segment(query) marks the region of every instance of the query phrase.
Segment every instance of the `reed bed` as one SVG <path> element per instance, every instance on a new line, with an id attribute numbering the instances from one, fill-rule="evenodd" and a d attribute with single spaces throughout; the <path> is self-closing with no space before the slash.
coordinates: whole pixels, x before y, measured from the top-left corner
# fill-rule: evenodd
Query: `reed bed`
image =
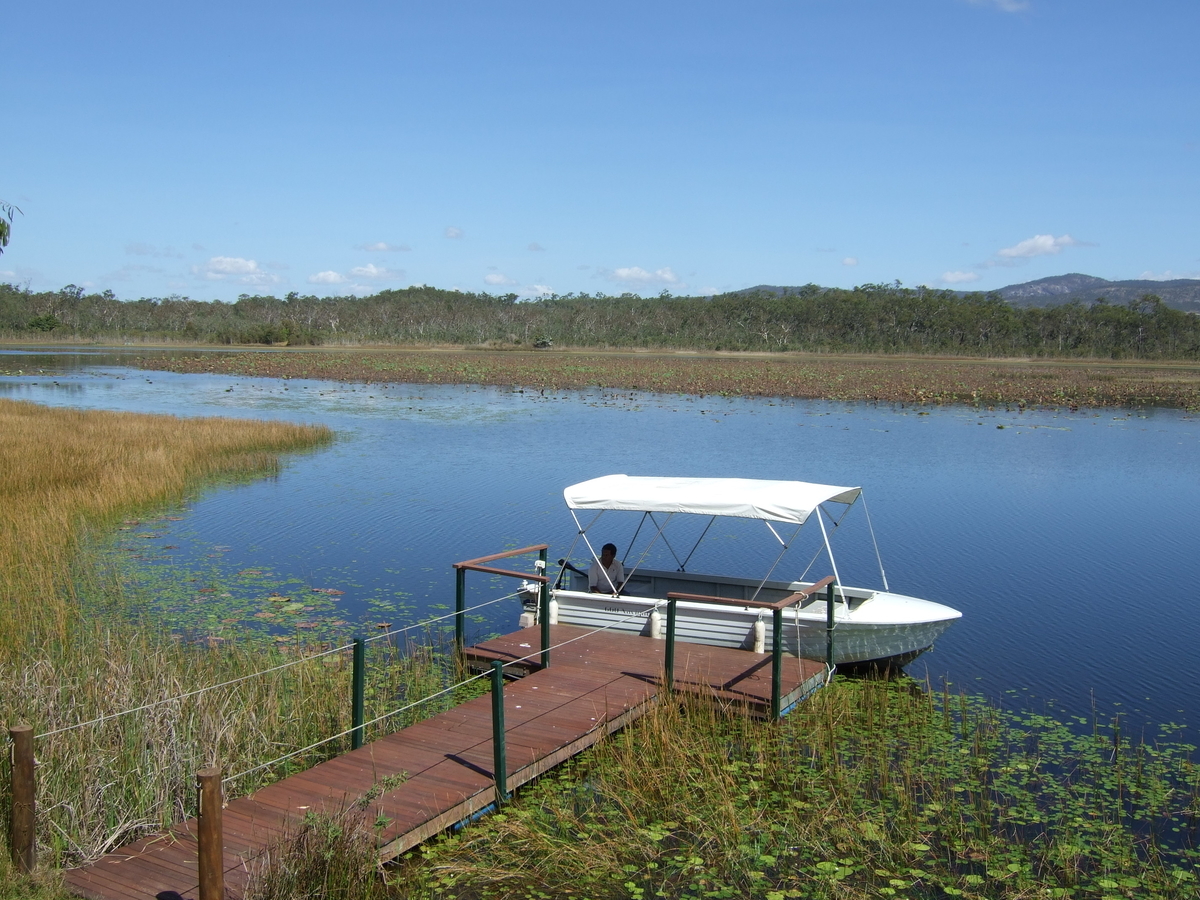
<path id="1" fill-rule="evenodd" d="M 50 409 L 0 400 L 0 598 L 6 614 L 0 622 L 0 715 L 5 724 L 32 723 L 38 734 L 39 857 L 46 869 L 83 862 L 125 841 L 194 813 L 193 771 L 218 761 L 231 775 L 349 728 L 349 654 L 314 656 L 326 648 L 311 644 L 287 651 L 262 643 L 209 644 L 124 618 L 118 580 L 105 574 L 94 539 L 123 516 L 177 502 L 212 478 L 249 478 L 278 470 L 278 453 L 312 447 L 331 440 L 329 429 L 291 424 Z M 369 655 L 368 718 L 384 713 L 410 693 L 448 683 L 457 675 L 439 654 L 378 642 Z M 237 795 L 347 748 L 343 738 L 227 785 Z M 40 891 L 37 882 L 13 877 L 5 853 L 0 858 L 0 897 Z M 280 671 L 181 699 L 160 701 L 302 659 Z M 116 717 L 78 728 L 72 726 L 108 716 Z M 141 705 L 149 707 L 128 715 L 115 715 Z"/>
<path id="2" fill-rule="evenodd" d="M 0 634 L 6 653 L 18 652 L 30 629 L 48 628 L 47 635 L 62 634 L 77 608 L 71 601 L 74 555 L 87 531 L 109 527 L 121 514 L 177 501 L 205 479 L 269 474 L 278 467 L 277 453 L 311 447 L 330 440 L 333 434 L 323 426 L 213 418 L 187 419 L 169 416 L 46 408 L 23 402 L 0 400 L 0 599 L 12 612 Z"/>
<path id="3" fill-rule="evenodd" d="M 749 720 L 702 703 L 664 704 L 638 723 L 527 789 L 504 811 L 410 855 L 392 879 L 393 896 L 434 898 L 653 897 L 878 898 L 1195 898 L 1200 862 L 1195 846 L 1200 778 L 1186 745 L 1115 742 L 1113 723 L 1059 723 L 1048 717 L 1004 712 L 980 699 L 926 690 L 910 682 L 842 681 L 820 691 L 778 725 Z"/>
<path id="4" fill-rule="evenodd" d="M 739 397 L 750 396 L 905 404 L 967 404 L 979 407 L 1045 407 L 1061 409 L 1157 406 L 1200 410 L 1200 369 L 1195 362 L 1149 363 L 1118 363 L 1102 360 L 994 359 L 812 354 L 717 354 L 646 352 L 419 350 L 346 350 L 334 351 L 291 350 L 276 352 L 180 353 L 172 358 L 141 358 L 131 364 L 147 369 L 240 376 L 325 379 L 345 382 L 483 384 L 547 391 L 604 389 Z"/>

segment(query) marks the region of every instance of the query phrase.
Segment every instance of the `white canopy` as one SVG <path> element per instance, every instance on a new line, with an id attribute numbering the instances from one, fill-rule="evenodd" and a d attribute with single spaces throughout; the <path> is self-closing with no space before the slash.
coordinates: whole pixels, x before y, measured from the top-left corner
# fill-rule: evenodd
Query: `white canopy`
<path id="1" fill-rule="evenodd" d="M 840 487 L 802 482 L 727 478 L 644 477 L 621 475 L 609 475 L 572 485 L 563 491 L 569 509 L 618 510 L 739 517 L 802 524 L 819 504 L 828 501 L 853 504 L 861 493 L 860 487 Z"/>

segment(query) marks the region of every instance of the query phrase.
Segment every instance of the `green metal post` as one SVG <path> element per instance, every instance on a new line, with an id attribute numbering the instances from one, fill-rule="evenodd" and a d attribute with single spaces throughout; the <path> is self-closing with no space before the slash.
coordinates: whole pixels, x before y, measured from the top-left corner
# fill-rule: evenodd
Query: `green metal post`
<path id="1" fill-rule="evenodd" d="M 353 648 L 352 681 L 352 723 L 351 744 L 353 750 L 362 747 L 364 735 L 365 659 L 365 641 L 361 638 L 355 638 Z"/>
<path id="2" fill-rule="evenodd" d="M 456 594 L 455 641 L 457 650 L 461 655 L 465 644 L 465 586 L 466 570 L 459 568 L 456 572 Z"/>
<path id="3" fill-rule="evenodd" d="M 782 609 L 773 609 L 773 634 L 771 714 L 772 719 L 779 719 L 781 712 L 783 632 L 782 621 Z"/>
<path id="4" fill-rule="evenodd" d="M 834 584 L 830 583 L 827 587 L 826 593 L 827 611 L 827 652 L 826 656 L 827 666 L 832 670 L 834 666 Z"/>
<path id="5" fill-rule="evenodd" d="M 539 597 L 540 605 L 539 617 L 541 626 L 541 652 L 540 663 L 542 668 L 548 668 L 550 660 L 550 593 L 548 581 L 541 584 Z M 539 552 L 539 558 L 543 565 L 540 570 L 541 574 L 545 574 L 546 570 L 545 566 L 547 551 L 544 549 Z"/>
<path id="6" fill-rule="evenodd" d="M 675 639 L 677 612 L 677 600 L 668 598 L 667 634 L 666 638 L 664 682 L 665 689 L 669 692 L 673 691 L 674 673 Z"/>
<path id="7" fill-rule="evenodd" d="M 496 784 L 496 805 L 500 806 L 507 798 L 507 774 L 504 713 L 503 678 L 503 662 L 499 660 L 492 660 L 492 709 L 493 731 L 494 776 Z"/>

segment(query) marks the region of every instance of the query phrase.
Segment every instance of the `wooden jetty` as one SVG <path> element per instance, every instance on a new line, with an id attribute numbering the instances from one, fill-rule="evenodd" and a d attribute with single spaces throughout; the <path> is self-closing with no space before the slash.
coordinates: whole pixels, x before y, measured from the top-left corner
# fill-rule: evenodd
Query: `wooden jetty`
<path id="1" fill-rule="evenodd" d="M 426 839 L 487 809 L 496 801 L 490 696 L 482 696 L 229 803 L 222 809 L 226 897 L 241 898 L 254 860 L 302 824 L 308 812 L 335 812 L 363 804 L 368 822 L 388 822 L 377 830 L 380 860 L 392 859 Z M 528 674 L 505 685 L 506 786 L 510 792 L 644 714 L 661 697 L 665 641 L 554 624 L 550 629 L 554 656 L 547 670 L 532 663 L 513 665 Z M 162 834 L 146 838 L 104 856 L 92 864 L 65 872 L 66 885 L 77 895 L 98 900 L 163 900 L 198 896 L 197 820 L 191 819 Z M 772 691 L 771 655 L 680 642 L 675 649 L 674 690 L 696 692 L 743 708 L 751 715 L 767 715 Z M 496 659 L 511 662 L 537 652 L 541 635 L 536 626 L 464 650 L 469 662 L 486 666 Z M 788 657 L 783 668 L 783 705 L 790 706 L 821 685 L 826 677 L 825 663 Z"/>

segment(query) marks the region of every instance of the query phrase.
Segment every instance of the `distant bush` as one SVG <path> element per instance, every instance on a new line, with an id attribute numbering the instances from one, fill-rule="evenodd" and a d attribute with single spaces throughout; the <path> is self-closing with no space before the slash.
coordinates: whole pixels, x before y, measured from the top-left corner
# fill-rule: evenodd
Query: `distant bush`
<path id="1" fill-rule="evenodd" d="M 179 296 L 120 301 L 110 292 L 88 294 L 72 284 L 59 291 L 35 292 L 0 283 L 0 333 L 15 335 L 36 331 L 89 338 L 177 340 L 218 344 L 285 344 L 359 343 L 533 347 L 638 348 L 748 351 L 811 351 L 1016 356 L 1193 359 L 1200 355 L 1200 317 L 1169 307 L 1153 294 L 1120 306 L 1099 299 L 1044 308 L 1014 308 L 996 294 L 958 295 L 949 291 L 870 284 L 846 290 L 810 285 L 784 293 L 750 292 L 701 297 L 571 294 L 519 302 L 516 296 L 450 291 L 424 286 L 382 291 L 367 297 L 340 297 L 243 295 L 234 303 L 198 301 Z"/>

